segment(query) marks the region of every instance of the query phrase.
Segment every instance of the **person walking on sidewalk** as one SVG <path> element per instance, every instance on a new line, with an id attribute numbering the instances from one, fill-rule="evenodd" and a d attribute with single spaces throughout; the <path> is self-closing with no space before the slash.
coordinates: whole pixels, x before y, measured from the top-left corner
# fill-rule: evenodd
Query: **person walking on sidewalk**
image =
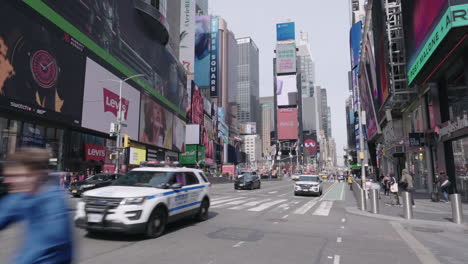
<path id="1" fill-rule="evenodd" d="M 352 184 L 353 182 L 353 178 L 351 174 L 348 174 L 347 180 L 350 190 L 353 190 Z"/>
<path id="2" fill-rule="evenodd" d="M 444 171 L 441 171 L 440 173 L 439 182 L 443 196 L 444 203 L 449 201 L 449 188 L 451 184 L 451 183 L 448 179 Z"/>
<path id="3" fill-rule="evenodd" d="M 405 191 L 411 193 L 411 202 L 413 207 L 415 207 L 414 198 L 414 190 L 413 179 L 408 170 L 409 169 L 403 169 L 402 172 L 402 178 L 400 182 L 400 184 L 404 192 Z"/>
<path id="4" fill-rule="evenodd" d="M 389 181 L 391 180 L 390 173 L 386 173 L 388 174 L 384 176 L 381 182 L 384 189 L 384 194 L 385 196 L 389 196 L 390 188 Z"/>
<path id="5" fill-rule="evenodd" d="M 400 204 L 398 193 L 399 189 L 397 180 L 396 179 L 392 173 L 389 173 L 390 181 L 389 179 L 388 185 L 390 186 L 389 191 L 390 189 L 391 205 L 394 205 L 399 206 Z"/>

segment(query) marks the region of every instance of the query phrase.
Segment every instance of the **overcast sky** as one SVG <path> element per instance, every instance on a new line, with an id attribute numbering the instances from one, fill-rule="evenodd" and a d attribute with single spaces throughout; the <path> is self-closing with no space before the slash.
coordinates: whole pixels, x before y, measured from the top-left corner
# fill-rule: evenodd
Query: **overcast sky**
<path id="1" fill-rule="evenodd" d="M 342 163 L 343 149 L 347 143 L 345 101 L 349 94 L 347 73 L 350 67 L 349 50 L 349 30 L 350 26 L 349 5 L 349 0 L 330 0 L 326 1 L 304 0 L 210 0 L 210 13 L 224 18 L 227 22 L 229 27 L 235 34 L 237 38 L 250 36 L 260 49 L 260 96 L 273 96 L 272 61 L 276 40 L 275 25 L 280 22 L 285 22 L 288 18 L 296 23 L 296 40 L 300 31 L 307 32 L 310 40 L 312 56 L 316 66 L 316 79 L 317 85 L 327 88 L 328 100 L 332 113 L 332 133 L 337 145 L 337 152 L 338 160 Z"/>

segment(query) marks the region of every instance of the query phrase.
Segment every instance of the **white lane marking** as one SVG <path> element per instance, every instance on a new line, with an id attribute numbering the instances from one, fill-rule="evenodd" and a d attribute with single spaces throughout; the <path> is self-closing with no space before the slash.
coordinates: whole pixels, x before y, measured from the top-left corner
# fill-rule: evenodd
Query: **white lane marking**
<path id="1" fill-rule="evenodd" d="M 337 243 L 341 243 L 342 241 L 342 237 L 338 237 L 337 239 Z"/>
<path id="2" fill-rule="evenodd" d="M 406 243 L 415 253 L 421 262 L 422 263 L 440 264 L 440 263 L 436 258 L 431 252 L 431 251 L 421 244 L 411 233 L 407 231 L 402 227 L 400 223 L 396 222 L 391 222 L 391 224 L 400 236 Z"/>
<path id="3" fill-rule="evenodd" d="M 345 185 L 346 184 L 342 183 L 342 188 L 341 193 L 340 200 L 344 200 L 344 189 Z"/>
<path id="4" fill-rule="evenodd" d="M 341 229 L 344 229 L 346 227 L 342 226 L 341 225 Z"/>
<path id="5" fill-rule="evenodd" d="M 228 196 L 224 197 L 219 197 L 211 199 L 212 203 L 213 202 L 221 200 L 233 198 L 232 196 Z"/>
<path id="6" fill-rule="evenodd" d="M 262 211 L 271 207 L 277 204 L 283 203 L 284 202 L 288 200 L 282 199 L 279 200 L 276 200 L 271 202 L 265 203 L 253 208 L 252 208 L 247 211 L 258 211 L 256 212 Z"/>
<path id="7" fill-rule="evenodd" d="M 340 262 L 340 256 L 338 255 L 334 255 L 334 260 L 333 264 L 339 264 Z"/>
<path id="8" fill-rule="evenodd" d="M 218 205 L 216 204 L 221 204 L 227 202 L 233 201 L 236 200 L 245 199 L 245 197 L 236 197 L 238 198 L 234 198 L 219 200 L 211 203 L 211 206 Z"/>
<path id="9" fill-rule="evenodd" d="M 320 205 L 317 210 L 313 213 L 313 215 L 320 216 L 328 216 L 333 205 L 333 201 L 322 201 Z"/>
<path id="10" fill-rule="evenodd" d="M 283 194 L 282 194 L 277 197 L 283 197 L 287 195 L 287 193 Z"/>
<path id="11" fill-rule="evenodd" d="M 332 259 L 334 257 L 332 256 L 328 256 L 328 259 Z"/>
<path id="12" fill-rule="evenodd" d="M 316 197 L 315 199 L 308 202 L 299 208 L 294 211 L 294 214 L 302 214 L 302 215 L 306 213 L 318 202 Z"/>
<path id="13" fill-rule="evenodd" d="M 344 223 L 347 221 L 345 220 L 347 219 L 343 218 L 340 220 Z"/>
<path id="14" fill-rule="evenodd" d="M 229 202 L 223 204 L 219 204 L 211 207 L 214 208 L 227 207 L 233 205 L 240 205 L 247 202 L 253 200 L 251 199 L 256 199 L 254 198 L 248 198 L 250 199 L 237 200 Z"/>
<path id="15" fill-rule="evenodd" d="M 332 189 L 333 191 L 333 188 L 336 183 L 335 181 L 329 188 L 326 192 L 327 193 L 323 194 L 320 200 L 321 202 Z"/>
<path id="16" fill-rule="evenodd" d="M 232 246 L 235 248 L 240 247 L 244 242 L 245 244 L 245 241 L 241 241 Z"/>
<path id="17" fill-rule="evenodd" d="M 278 224 L 278 222 L 274 222 L 274 224 Z"/>
<path id="18" fill-rule="evenodd" d="M 282 217 L 282 219 L 286 219 L 289 215 L 286 215 Z"/>
<path id="19" fill-rule="evenodd" d="M 272 199 L 264 199 L 262 200 L 254 201 L 246 203 L 242 205 L 237 206 L 229 208 L 228 209 L 232 210 L 236 210 L 247 209 L 245 208 L 256 206 L 264 202 L 270 201 Z"/>
<path id="20" fill-rule="evenodd" d="M 277 191 L 276 191 L 267 192 L 270 194 L 274 194 L 279 192 Z"/>

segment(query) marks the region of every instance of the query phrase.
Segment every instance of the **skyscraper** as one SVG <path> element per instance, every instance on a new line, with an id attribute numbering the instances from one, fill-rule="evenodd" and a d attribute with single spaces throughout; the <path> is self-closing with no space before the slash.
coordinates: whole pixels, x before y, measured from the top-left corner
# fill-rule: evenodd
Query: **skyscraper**
<path id="1" fill-rule="evenodd" d="M 274 97 L 260 97 L 261 116 L 260 123 L 261 123 L 260 130 L 262 142 L 262 152 L 264 157 L 268 157 L 271 153 L 271 132 L 275 131 L 274 118 Z"/>
<path id="2" fill-rule="evenodd" d="M 327 91 L 325 88 L 321 88 L 321 99 L 320 97 L 321 103 L 321 126 L 322 124 L 321 130 L 323 130 L 326 137 L 329 137 L 328 133 L 329 131 L 328 113 L 329 113 L 328 107 L 327 96 Z"/>
<path id="3" fill-rule="evenodd" d="M 308 97 L 312 97 L 314 94 L 315 72 L 315 64 L 312 59 L 308 37 L 308 34 L 304 32 L 301 32 L 301 37 L 299 41 L 297 46 L 298 50 L 297 54 L 298 60 L 298 71 L 301 77 L 301 93 L 303 98 Z"/>
<path id="4" fill-rule="evenodd" d="M 259 49 L 250 37 L 237 39 L 238 51 L 239 56 L 238 67 L 237 97 L 238 115 L 238 123 L 251 122 L 258 123 L 260 118 L 259 99 Z"/>

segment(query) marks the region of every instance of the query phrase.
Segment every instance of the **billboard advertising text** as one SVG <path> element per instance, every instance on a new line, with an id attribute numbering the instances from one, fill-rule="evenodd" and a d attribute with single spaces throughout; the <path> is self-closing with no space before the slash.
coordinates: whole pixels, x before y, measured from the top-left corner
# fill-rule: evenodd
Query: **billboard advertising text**
<path id="1" fill-rule="evenodd" d="M 174 115 L 155 101 L 151 96 L 146 94 L 147 93 L 142 93 L 141 106 L 141 110 L 140 135 L 139 140 L 144 143 L 152 145 L 170 150 L 172 149 L 173 139 L 172 140 L 173 134 L 173 121 Z"/>
<path id="2" fill-rule="evenodd" d="M 186 106 L 186 80 L 185 71 L 182 65 L 160 41 L 154 37 L 157 33 L 148 26 L 135 7 L 133 1 L 123 0 L 104 0 L 100 1 L 88 0 L 70 0 L 66 1 L 52 0 L 43 0 L 41 1 L 27 1 L 45 3 L 50 9 L 41 4 L 28 4 L 34 9 L 56 24 L 64 22 L 57 21 L 55 17 L 62 17 L 72 25 L 67 27 L 70 35 L 75 38 L 84 40 L 85 47 L 111 65 L 123 75 L 129 76 L 135 73 L 146 75 L 145 81 L 141 80 L 135 80 L 160 100 L 182 114 Z"/>
<path id="3" fill-rule="evenodd" d="M 0 11 L 0 105 L 16 111 L 25 112 L 50 119 L 67 122 L 79 126 L 81 122 L 81 112 L 84 81 L 84 74 L 86 61 L 78 42 L 75 46 L 63 31 L 51 31 L 46 27 L 30 17 L 25 15 L 7 2 L 3 2 Z"/>
<path id="4" fill-rule="evenodd" d="M 88 58 L 86 64 L 85 88 L 84 93 L 82 117 L 82 126 L 86 128 L 96 130 L 105 133 L 109 133 L 110 123 L 116 123 L 119 106 L 119 83 L 112 81 L 104 81 L 107 80 L 119 80 L 119 78 L 92 60 Z M 138 138 L 140 98 L 140 92 L 128 84 L 123 83 L 122 88 L 122 108 L 123 120 L 127 127 L 122 127 L 122 133 L 127 134 L 134 139 Z"/>
<path id="5" fill-rule="evenodd" d="M 195 56 L 194 52 L 195 38 L 195 12 L 196 0 L 183 0 L 181 8 L 180 33 L 180 43 L 179 58 L 183 65 L 187 73 L 192 74 L 194 73 L 194 60 Z"/>
<path id="6" fill-rule="evenodd" d="M 186 126 L 185 122 L 176 116 L 174 116 L 173 127 L 173 147 L 172 149 L 177 152 L 184 152 L 185 146 L 185 140 L 186 134 L 185 136 L 186 130 Z"/>
<path id="7" fill-rule="evenodd" d="M 179 160 L 180 164 L 185 165 L 195 165 L 197 164 L 198 146 L 196 145 L 187 145 L 186 147 L 186 151 L 184 152 L 179 154 Z"/>
<path id="8" fill-rule="evenodd" d="M 219 59 L 219 43 L 218 38 L 219 32 L 218 34 L 219 26 L 219 18 L 214 16 L 211 20 L 211 43 L 210 48 L 211 52 L 210 63 L 210 96 L 214 97 L 218 96 L 218 71 L 219 67 L 218 63 Z"/>
<path id="9" fill-rule="evenodd" d="M 297 80 L 296 75 L 286 75 L 284 76 L 277 76 L 277 85 L 276 90 L 277 102 L 277 106 L 283 106 L 296 105 L 297 103 L 298 90 L 297 87 Z"/>
<path id="10" fill-rule="evenodd" d="M 129 164 L 135 165 L 139 165 L 142 163 L 140 162 L 146 161 L 146 148 L 143 146 L 134 144 L 131 148 L 130 146 L 129 155 Z"/>
<path id="11" fill-rule="evenodd" d="M 201 91 L 199 87 L 194 83 L 193 82 L 192 93 L 192 107 L 191 112 L 192 110 L 191 117 L 192 123 L 195 124 L 203 125 L 204 119 L 203 114 L 204 116 L 204 99 Z"/>
<path id="12" fill-rule="evenodd" d="M 254 122 L 247 122 L 245 123 L 241 123 L 240 126 L 240 134 L 247 135 L 253 135 L 257 134 L 257 124 Z"/>
<path id="13" fill-rule="evenodd" d="M 281 23 L 276 25 L 277 31 L 277 41 L 284 41 L 291 40 L 295 40 L 295 23 L 293 22 L 289 22 L 285 23 Z"/>
<path id="14" fill-rule="evenodd" d="M 209 87 L 210 79 L 210 63 L 211 55 L 210 51 L 211 39 L 211 16 L 197 16 L 195 22 L 195 83 L 200 87 Z"/>
<path id="15" fill-rule="evenodd" d="M 277 117 L 278 127 L 277 125 L 278 133 L 278 140 L 297 140 L 298 138 L 299 131 L 298 116 L 298 112 L 297 108 L 282 108 L 277 110 Z"/>
<path id="16" fill-rule="evenodd" d="M 296 47 L 295 43 L 278 43 L 276 46 L 276 73 L 280 74 L 285 73 L 294 73 L 297 71 L 296 66 Z"/>

